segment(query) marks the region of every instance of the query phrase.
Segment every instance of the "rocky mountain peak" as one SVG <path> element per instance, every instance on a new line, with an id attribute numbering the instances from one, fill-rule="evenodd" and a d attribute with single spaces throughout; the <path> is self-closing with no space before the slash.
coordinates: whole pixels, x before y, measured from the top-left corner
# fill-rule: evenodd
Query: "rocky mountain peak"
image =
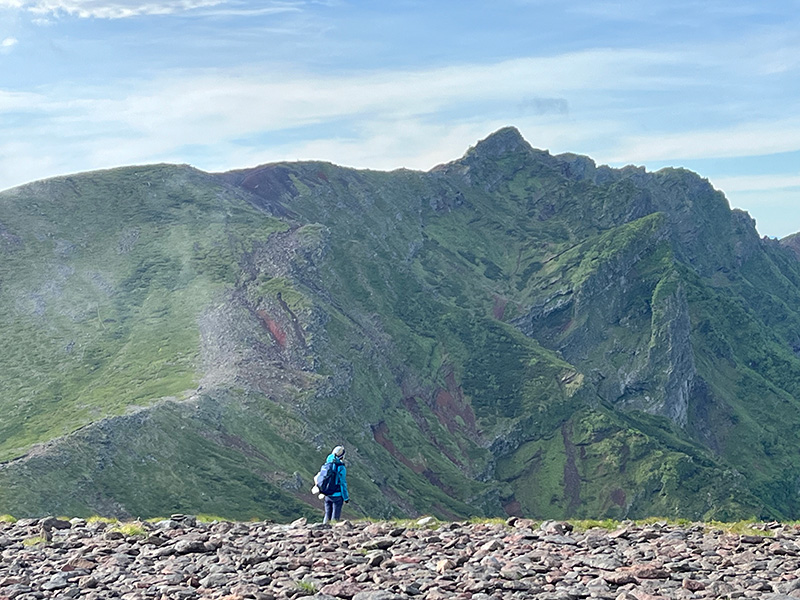
<path id="1" fill-rule="evenodd" d="M 531 151 L 532 147 L 528 143 L 522 136 L 518 129 L 512 126 L 508 126 L 500 129 L 479 142 L 466 154 L 485 159 L 495 159 L 511 153 L 522 151 Z"/>
<path id="2" fill-rule="evenodd" d="M 783 238 L 780 241 L 781 246 L 790 250 L 800 261 L 800 233 L 796 233 Z"/>

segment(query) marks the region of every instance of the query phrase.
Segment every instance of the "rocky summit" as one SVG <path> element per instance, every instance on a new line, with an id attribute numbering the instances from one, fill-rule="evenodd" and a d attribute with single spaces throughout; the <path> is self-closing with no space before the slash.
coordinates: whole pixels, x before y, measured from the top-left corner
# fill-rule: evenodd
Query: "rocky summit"
<path id="1" fill-rule="evenodd" d="M 734 520 L 750 518 L 786 521 L 800 518 L 800 257 L 797 237 L 762 239 L 748 213 L 734 209 L 705 178 L 683 169 L 608 168 L 587 157 L 535 149 L 511 126 L 480 141 L 460 158 L 426 172 L 353 170 L 322 162 L 278 163 L 224 173 L 206 173 L 185 165 L 138 166 L 58 177 L 0 193 L 0 513 L 32 518 L 51 514 L 150 517 L 178 512 L 288 521 L 317 513 L 310 481 L 334 445 L 346 446 L 353 515 L 385 519 L 431 514 L 444 520 L 484 517 Z"/>
<path id="2" fill-rule="evenodd" d="M 786 600 L 800 597 L 800 531 L 796 525 L 757 524 L 741 535 L 701 524 L 679 526 L 657 521 L 646 525 L 623 521 L 614 529 L 575 530 L 569 522 L 546 521 L 539 523 L 513 517 L 503 523 L 438 523 L 429 517 L 409 526 L 385 522 L 340 522 L 333 525 L 309 524 L 303 518 L 285 526 L 266 522 L 199 522 L 192 516 L 176 515 L 163 521 L 116 525 L 81 520 L 28 519 L 0 526 L 0 598 L 22 600 L 56 599 L 189 600 L 193 599 L 258 600 L 307 597 L 319 600 L 502 599 L 575 600 L 585 598 L 632 600 L 751 598 Z"/>

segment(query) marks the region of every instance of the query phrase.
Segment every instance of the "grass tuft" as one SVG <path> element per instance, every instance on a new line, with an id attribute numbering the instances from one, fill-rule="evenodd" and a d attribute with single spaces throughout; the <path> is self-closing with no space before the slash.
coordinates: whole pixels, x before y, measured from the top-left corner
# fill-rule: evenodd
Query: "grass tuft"
<path id="1" fill-rule="evenodd" d="M 119 522 L 118 519 L 114 518 L 105 517 L 97 515 L 94 515 L 86 519 L 87 523 L 91 524 L 92 523 L 96 523 L 100 522 L 108 524 L 116 524 Z"/>
<path id="2" fill-rule="evenodd" d="M 39 545 L 46 545 L 48 542 L 44 537 L 40 536 L 35 537 L 27 538 L 22 542 L 24 547 L 31 547 Z"/>
<path id="3" fill-rule="evenodd" d="M 747 521 L 727 522 L 712 521 L 707 524 L 707 528 L 721 530 L 727 533 L 742 535 L 746 535 L 768 537 L 774 537 L 775 533 L 771 530 L 764 527 L 763 524 L 754 520 L 745 520 Z"/>
<path id="4" fill-rule="evenodd" d="M 231 522 L 231 519 L 230 519 L 216 515 L 208 514 L 198 514 L 196 517 L 197 521 L 201 523 L 227 522 Z"/>
<path id="5" fill-rule="evenodd" d="M 121 533 L 127 537 L 142 537 L 148 535 L 149 531 L 141 521 L 132 521 L 134 522 L 120 523 L 111 529 L 111 531 L 116 531 Z"/>
<path id="6" fill-rule="evenodd" d="M 576 531 L 582 532 L 597 528 L 612 531 L 618 529 L 620 526 L 620 521 L 613 519 L 596 520 L 588 519 L 586 520 L 578 520 L 570 521 Z"/>
<path id="7" fill-rule="evenodd" d="M 296 587 L 302 594 L 308 595 L 312 595 L 317 593 L 317 587 L 314 583 L 306 581 L 298 581 L 294 583 Z"/>
<path id="8" fill-rule="evenodd" d="M 472 516 L 467 522 L 472 525 L 478 524 L 487 525 L 499 525 L 506 526 L 506 519 L 498 517 L 480 517 Z"/>

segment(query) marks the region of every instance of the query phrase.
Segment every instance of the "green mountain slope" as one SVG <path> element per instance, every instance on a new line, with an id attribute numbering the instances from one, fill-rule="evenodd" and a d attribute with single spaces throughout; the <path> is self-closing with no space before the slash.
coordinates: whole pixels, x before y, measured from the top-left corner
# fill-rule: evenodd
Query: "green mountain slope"
<path id="1" fill-rule="evenodd" d="M 179 511 L 286 519 L 317 510 L 309 480 L 333 444 L 347 444 L 354 513 L 385 517 L 425 512 L 443 516 L 522 514 L 537 517 L 800 517 L 799 473 L 792 456 L 800 425 L 800 264 L 790 241 L 759 240 L 751 219 L 695 174 L 681 170 L 609 169 L 577 155 L 554 156 L 532 148 L 510 127 L 482 141 L 461 159 L 425 173 L 355 171 L 324 163 L 278 164 L 217 175 L 169 165 L 119 169 L 39 182 L 0 194 L 0 369 L 0 512 L 156 515 Z"/>

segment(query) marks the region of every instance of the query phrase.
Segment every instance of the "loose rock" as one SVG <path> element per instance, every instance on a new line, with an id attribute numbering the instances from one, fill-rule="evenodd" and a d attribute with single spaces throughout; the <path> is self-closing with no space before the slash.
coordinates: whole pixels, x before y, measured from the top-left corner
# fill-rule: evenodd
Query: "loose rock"
<path id="1" fill-rule="evenodd" d="M 339 523 L 330 528 L 298 520 L 289 525 L 269 523 L 200 523 L 189 515 L 176 515 L 155 525 L 146 524 L 147 533 L 139 536 L 107 535 L 116 529 L 82 520 L 22 520 L 14 524 L 0 523 L 0 599 L 63 599 L 98 600 L 115 597 L 126 600 L 272 600 L 302 598 L 321 600 L 495 599 L 500 598 L 554 600 L 593 598 L 616 600 L 755 598 L 784 600 L 800 598 L 800 530 L 792 526 L 772 525 L 764 528 L 765 536 L 741 536 L 694 525 L 679 527 L 663 523 L 641 526 L 628 522 L 616 530 L 574 531 L 569 523 L 552 521 L 539 525 L 524 519 L 511 519 L 504 525 L 425 522 L 416 527 L 402 528 L 386 523 Z M 42 530 L 51 533 L 51 542 L 25 545 Z"/>

